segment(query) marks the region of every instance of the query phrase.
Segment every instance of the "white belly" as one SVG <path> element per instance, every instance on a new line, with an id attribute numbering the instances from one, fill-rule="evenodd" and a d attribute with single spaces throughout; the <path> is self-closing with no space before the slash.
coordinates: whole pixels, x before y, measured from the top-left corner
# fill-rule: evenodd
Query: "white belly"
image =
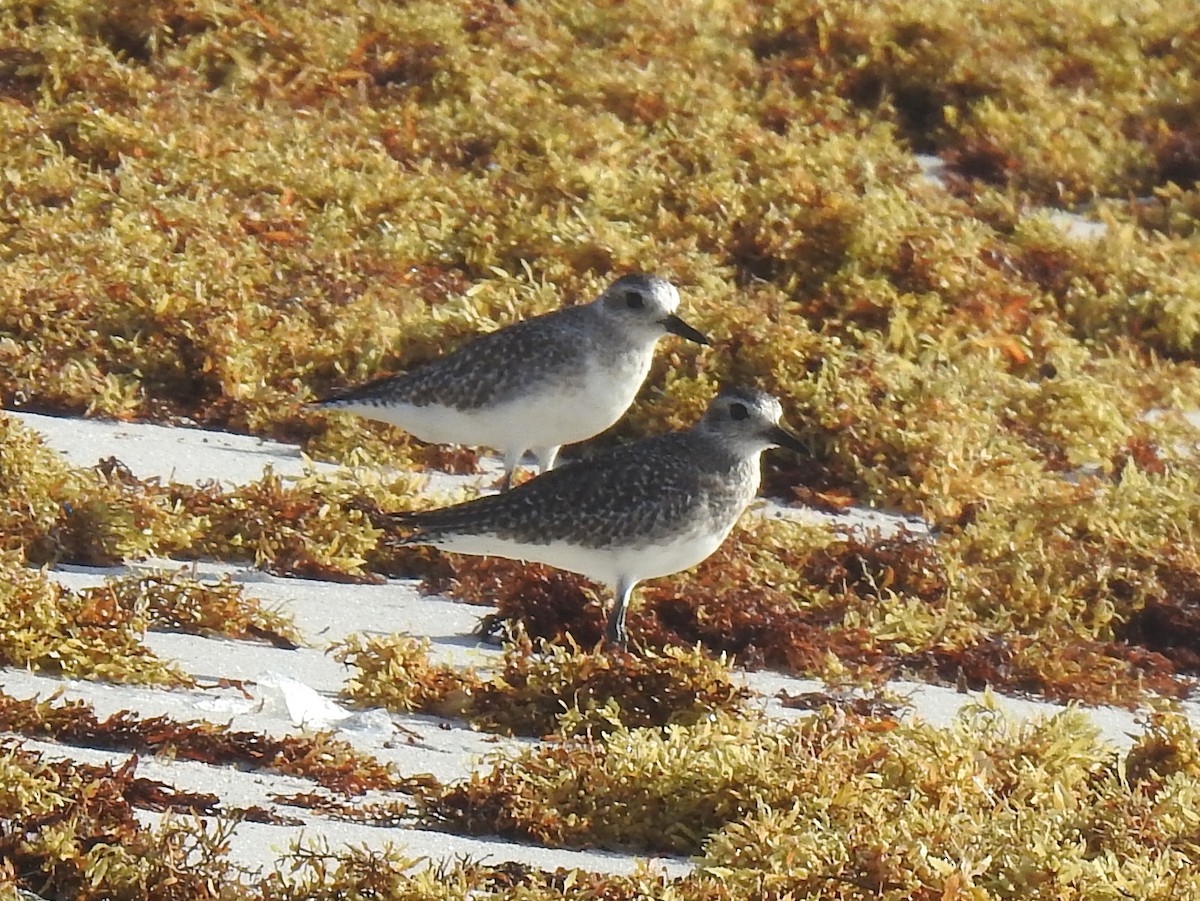
<path id="1" fill-rule="evenodd" d="M 522 396 L 495 406 L 466 411 L 433 404 L 421 407 L 406 404 L 372 405 L 343 405 L 341 409 L 398 426 L 425 442 L 483 446 L 498 449 L 552 447 L 586 440 L 614 424 L 628 408 L 648 372 L 652 350 L 617 370 L 589 367 L 579 378 L 566 382 L 531 385 Z"/>
<path id="2" fill-rule="evenodd" d="M 595 548 L 563 543 L 527 544 L 485 535 L 455 536 L 436 543 L 439 548 L 459 553 L 494 556 L 523 561 L 541 563 L 585 576 L 591 579 L 614 587 L 622 580 L 635 582 L 672 574 L 693 567 L 711 555 L 726 538 L 731 526 L 720 532 L 699 532 L 653 545 Z"/>

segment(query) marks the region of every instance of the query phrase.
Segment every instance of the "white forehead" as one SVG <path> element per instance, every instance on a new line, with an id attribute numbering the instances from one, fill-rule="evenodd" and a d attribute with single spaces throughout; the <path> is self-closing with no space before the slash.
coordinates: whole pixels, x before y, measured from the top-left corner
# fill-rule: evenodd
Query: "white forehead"
<path id="1" fill-rule="evenodd" d="M 677 288 L 670 282 L 660 278 L 655 277 L 650 280 L 650 289 L 656 306 L 669 312 L 675 312 L 680 305 L 681 301 Z"/>
<path id="2" fill-rule="evenodd" d="M 783 417 L 783 409 L 779 400 L 773 396 L 764 393 L 760 393 L 758 404 L 764 415 L 772 421 L 777 422 Z"/>

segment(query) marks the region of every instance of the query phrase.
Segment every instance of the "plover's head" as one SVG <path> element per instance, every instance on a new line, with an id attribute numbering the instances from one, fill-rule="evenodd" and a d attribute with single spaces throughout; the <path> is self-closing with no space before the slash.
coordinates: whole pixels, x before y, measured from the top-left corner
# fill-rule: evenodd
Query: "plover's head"
<path id="1" fill-rule="evenodd" d="M 780 402 L 773 396 L 755 389 L 742 387 L 730 387 L 722 390 L 712 402 L 701 421 L 701 427 L 718 434 L 722 440 L 748 453 L 757 453 L 770 447 L 781 446 L 799 453 L 807 453 L 807 448 L 799 437 L 780 424 L 782 409 Z"/>
<path id="2" fill-rule="evenodd" d="M 653 340 L 667 333 L 675 334 L 704 345 L 710 344 L 708 338 L 676 315 L 680 302 L 679 293 L 673 284 L 657 276 L 639 273 L 626 275 L 613 282 L 593 304 L 611 322 L 628 333 Z"/>

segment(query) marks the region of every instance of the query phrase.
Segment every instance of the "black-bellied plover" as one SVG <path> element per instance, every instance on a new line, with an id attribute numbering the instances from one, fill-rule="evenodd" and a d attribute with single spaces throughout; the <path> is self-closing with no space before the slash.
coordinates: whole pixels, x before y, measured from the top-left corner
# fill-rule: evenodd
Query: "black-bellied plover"
<path id="1" fill-rule="evenodd" d="M 670 332 L 704 345 L 709 339 L 675 315 L 680 302 L 678 291 L 669 281 L 653 275 L 630 274 L 617 279 L 592 303 L 564 308 L 479 336 L 448 355 L 410 372 L 382 378 L 317 402 L 314 407 L 344 411 L 397 425 L 426 442 L 487 446 L 503 453 L 506 489 L 511 486 L 514 472 L 527 450 L 536 455 L 543 473 L 553 468 L 560 446 L 588 439 L 614 424 L 626 411 L 647 376 L 658 339 Z"/>
<path id="2" fill-rule="evenodd" d="M 802 453 L 806 449 L 799 438 L 780 425 L 781 405 L 775 397 L 753 389 L 733 388 L 721 392 L 693 428 L 625 445 L 539 476 L 505 494 L 492 495 L 432 511 L 389 514 L 386 521 L 405 530 L 394 539 L 400 545 L 429 545 L 453 552 L 496 556 L 551 565 L 611 586 L 616 596 L 605 633 L 610 644 L 626 647 L 626 610 L 632 590 L 642 580 L 668 575 L 695 566 L 718 548 L 757 492 L 760 480 L 760 455 L 767 447 L 782 446 Z"/>

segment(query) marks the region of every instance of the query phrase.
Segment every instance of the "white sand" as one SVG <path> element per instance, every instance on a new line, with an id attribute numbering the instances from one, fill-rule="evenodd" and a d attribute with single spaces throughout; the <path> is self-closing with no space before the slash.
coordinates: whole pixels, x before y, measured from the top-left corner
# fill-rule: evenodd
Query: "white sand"
<path id="1" fill-rule="evenodd" d="M 208 687 L 183 692 L 65 680 L 0 668 L 0 687 L 16 697 L 47 697 L 56 691 L 91 703 L 101 717 L 127 708 L 145 716 L 164 714 L 184 720 L 199 718 L 274 735 L 297 733 L 300 723 L 337 730 L 340 737 L 411 775 L 429 773 L 446 782 L 487 768 L 486 755 L 525 743 L 475 732 L 461 723 L 428 717 L 356 713 L 339 708 L 335 698 L 348 673 L 324 649 L 350 634 L 405 632 L 430 638 L 435 657 L 454 664 L 488 666 L 498 652 L 469 635 L 487 609 L 419 595 L 412 581 L 395 580 L 380 586 L 357 586 L 273 577 L 257 571 L 219 564 L 200 564 L 195 568 L 201 577 L 228 574 L 245 583 L 247 592 L 291 613 L 311 646 L 289 651 L 256 644 L 178 634 L 151 633 L 148 645 L 209 685 L 219 678 L 245 680 L 250 698 L 235 688 Z M 410 829 L 373 827 L 332 821 L 272 802 L 270 797 L 313 790 L 307 780 L 189 762 L 146 758 L 139 763 L 139 774 L 184 790 L 216 793 L 226 809 L 257 805 L 306 821 L 303 827 L 241 823 L 232 841 L 233 858 L 249 867 L 270 867 L 296 837 L 323 838 L 331 845 L 396 843 L 410 856 L 442 860 L 464 856 L 496 863 L 510 860 L 544 868 L 575 867 L 604 872 L 628 872 L 636 859 L 618 854 L 550 849 L 487 838 L 470 838 Z M 239 484 L 259 477 L 267 465 L 282 475 L 299 475 L 306 465 L 295 447 L 248 437 L 164 426 L 75 420 L 16 413 L 77 465 L 91 465 L 101 458 L 115 455 L 140 477 Z M 908 699 L 912 715 L 942 725 L 978 696 L 942 687 L 897 682 L 889 690 Z M 843 528 L 889 532 L 904 528 L 922 533 L 921 525 L 862 509 L 836 518 L 767 504 L 759 514 L 832 521 Z M 821 684 L 770 673 L 751 673 L 746 677 L 771 713 L 783 717 L 800 716 L 773 699 L 779 691 L 798 692 L 820 689 Z M 1086 711 L 1108 742 L 1123 748 L 1139 730 L 1134 715 L 1125 710 L 1101 708 Z M 123 762 L 129 755 L 45 742 L 26 741 L 29 747 L 87 762 Z M 73 588 L 89 586 L 129 570 L 63 567 L 50 575 Z M 1001 697 L 1001 705 L 1015 717 L 1032 717 L 1061 708 L 1034 701 Z M 430 492 L 435 495 L 472 479 L 431 479 Z M 673 874 L 685 871 L 687 861 L 668 858 L 657 863 Z M 499 463 L 490 461 L 475 482 L 494 482 Z M 177 568 L 172 561 L 149 561 L 148 568 Z M 1189 715 L 1200 724 L 1200 705 L 1186 704 Z"/>

